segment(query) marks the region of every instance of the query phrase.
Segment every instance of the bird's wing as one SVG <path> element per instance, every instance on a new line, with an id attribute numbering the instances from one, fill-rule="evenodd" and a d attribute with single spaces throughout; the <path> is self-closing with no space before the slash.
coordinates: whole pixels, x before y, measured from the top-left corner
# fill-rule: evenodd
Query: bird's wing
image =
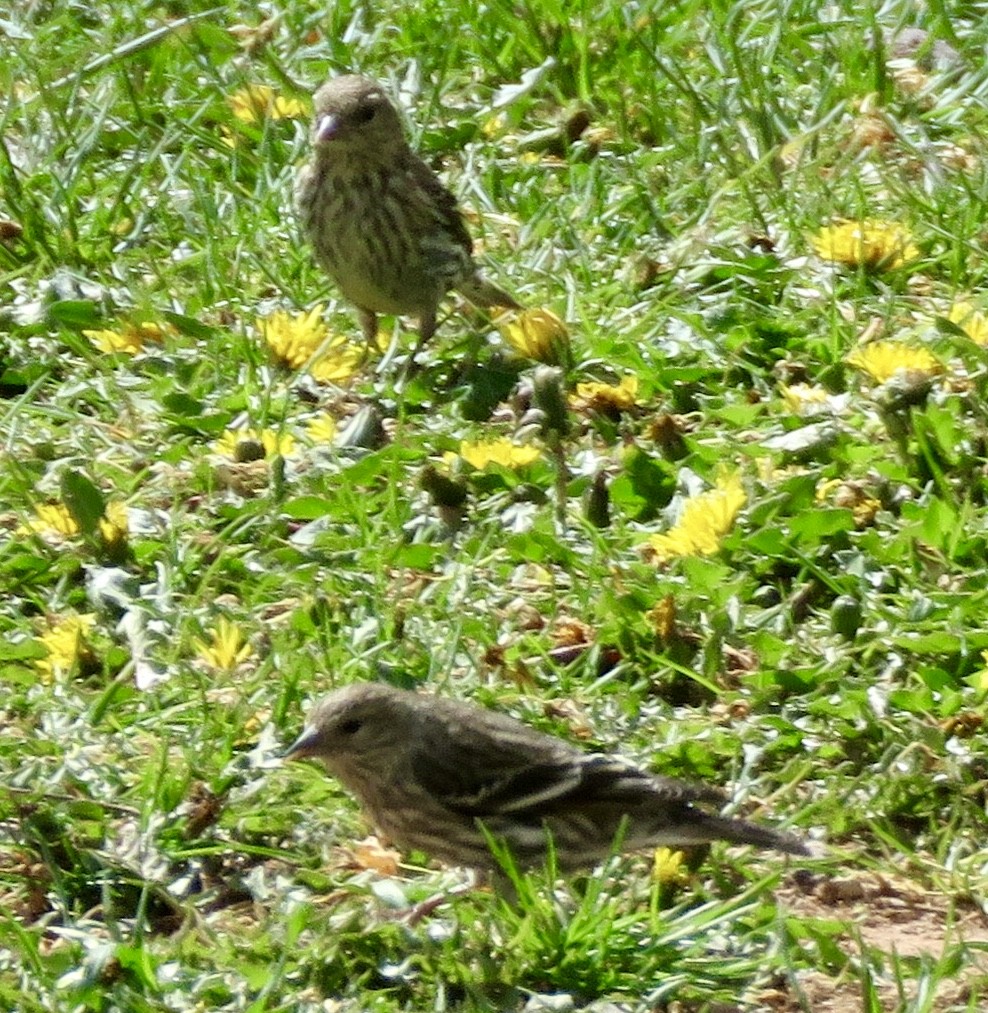
<path id="1" fill-rule="evenodd" d="M 499 813 L 514 812 L 547 804 L 573 790 L 579 785 L 581 778 L 579 763 L 570 758 L 568 749 L 527 751 L 520 742 L 502 745 L 484 736 L 475 743 L 459 742 L 455 753 L 445 751 L 437 741 L 431 749 L 411 757 L 412 775 L 422 788 L 449 808 L 465 816 L 484 818 Z"/>
<path id="2" fill-rule="evenodd" d="M 420 785 L 450 808 L 466 816 L 482 818 L 511 813 L 521 815 L 528 811 L 536 815 L 548 815 L 572 808 L 603 807 L 609 810 L 630 810 L 648 800 L 664 799 L 671 803 L 689 804 L 694 801 L 719 799 L 719 794 L 707 788 L 652 777 L 623 759 L 596 754 L 571 754 L 567 748 L 558 754 L 534 757 L 507 750 L 499 755 L 486 748 L 474 758 L 459 752 L 456 757 L 445 757 L 434 751 L 413 760 L 413 772 Z"/>
<path id="3" fill-rule="evenodd" d="M 427 205 L 433 214 L 439 227 L 439 233 L 453 242 L 469 259 L 472 255 L 472 241 L 453 193 L 446 187 L 425 162 L 413 155 L 410 169 L 416 184 L 424 190 L 428 198 Z"/>
<path id="4" fill-rule="evenodd" d="M 667 803 L 671 806 L 688 806 L 698 802 L 723 803 L 725 796 L 717 789 L 704 785 L 655 776 L 642 770 L 623 758 L 596 754 L 581 757 L 579 782 L 567 793 L 558 797 L 556 802 L 575 807 L 590 809 L 597 807 L 628 812 L 643 804 Z"/>
<path id="5" fill-rule="evenodd" d="M 434 263 L 440 265 L 447 277 L 449 285 L 478 307 L 500 307 L 520 309 L 520 304 L 511 296 L 482 276 L 473 258 L 473 244 L 455 197 L 425 164 L 415 156 L 415 164 L 411 172 L 430 199 L 422 204 L 429 209 L 432 221 L 420 230 L 422 249 Z"/>
<path id="6" fill-rule="evenodd" d="M 405 185 L 402 192 L 419 195 L 415 201 L 405 200 L 403 215 L 415 240 L 433 272 L 440 276 L 443 291 L 458 287 L 465 279 L 472 277 L 476 270 L 472 254 L 472 241 L 457 204 L 455 196 L 450 192 L 427 164 L 409 150 L 403 163 Z"/>

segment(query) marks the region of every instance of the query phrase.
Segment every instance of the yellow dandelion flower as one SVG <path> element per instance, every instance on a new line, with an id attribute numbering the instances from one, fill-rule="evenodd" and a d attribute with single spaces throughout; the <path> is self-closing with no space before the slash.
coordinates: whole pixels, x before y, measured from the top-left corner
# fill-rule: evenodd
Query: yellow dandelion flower
<path id="1" fill-rule="evenodd" d="M 322 319 L 324 305 L 318 304 L 309 311 L 293 315 L 281 310 L 276 311 L 265 318 L 256 318 L 255 325 L 262 338 L 279 360 L 293 368 L 299 368 L 305 365 L 319 349 L 329 336 L 328 329 Z"/>
<path id="2" fill-rule="evenodd" d="M 258 435 L 267 457 L 276 455 L 289 456 L 294 452 L 295 446 L 294 437 L 287 433 L 265 429 Z"/>
<path id="3" fill-rule="evenodd" d="M 95 661 L 95 655 L 88 641 L 88 634 L 95 624 L 97 618 L 92 614 L 81 614 L 56 618 L 50 621 L 48 627 L 37 639 L 47 652 L 46 656 L 35 661 L 35 666 L 48 682 L 75 669 L 91 666 Z"/>
<path id="4" fill-rule="evenodd" d="M 475 469 L 482 470 L 492 463 L 511 469 L 523 467 L 535 461 L 542 454 L 538 448 L 531 446 L 517 446 L 505 437 L 497 440 L 482 442 L 462 441 L 459 448 L 459 456 Z"/>
<path id="5" fill-rule="evenodd" d="M 229 671 L 252 656 L 253 648 L 245 640 L 244 634 L 240 627 L 222 615 L 211 632 L 209 642 L 194 638 L 193 644 L 200 659 L 209 666 L 216 669 Z"/>
<path id="6" fill-rule="evenodd" d="M 88 338 L 98 350 L 110 354 L 117 353 L 131 355 L 135 355 L 143 350 L 143 340 L 137 332 L 117 331 L 106 329 L 99 330 L 84 330 L 83 335 Z"/>
<path id="7" fill-rule="evenodd" d="M 660 847 L 655 850 L 653 858 L 652 880 L 661 886 L 671 886 L 686 882 L 688 878 L 688 872 L 684 866 L 685 860 L 684 852 L 671 849 L 667 847 Z"/>
<path id="8" fill-rule="evenodd" d="M 235 118 L 245 123 L 254 124 L 260 123 L 267 119 L 275 120 L 304 117 L 308 114 L 305 103 L 298 99 L 289 99 L 277 94 L 271 86 L 255 84 L 240 90 L 229 96 L 228 102 Z"/>
<path id="9" fill-rule="evenodd" d="M 261 430 L 250 428 L 249 429 L 227 430 L 213 445 L 212 450 L 216 454 L 236 460 L 242 459 L 242 445 L 250 443 L 257 443 L 263 449 L 265 457 L 280 455 L 284 457 L 291 455 L 295 448 L 294 437 L 290 434 L 269 429 Z"/>
<path id="10" fill-rule="evenodd" d="M 278 310 L 265 318 L 258 318 L 255 323 L 262 338 L 278 359 L 289 367 L 297 369 L 307 366 L 312 377 L 319 382 L 339 382 L 349 379 L 357 372 L 364 358 L 364 351 L 340 336 L 331 338 L 328 329 L 322 320 L 323 307 L 320 303 L 306 313 L 292 314 Z"/>
<path id="11" fill-rule="evenodd" d="M 546 308 L 534 308 L 507 315 L 499 324 L 499 330 L 506 341 L 520 354 L 532 359 L 551 364 L 564 363 L 568 355 L 570 338 L 566 324 L 555 314 Z"/>
<path id="12" fill-rule="evenodd" d="M 329 412 L 324 412 L 307 423 L 305 434 L 310 441 L 317 443 L 329 443 L 335 438 L 338 428 L 336 419 Z"/>
<path id="13" fill-rule="evenodd" d="M 636 405 L 639 386 L 638 376 L 631 374 L 624 376 L 618 385 L 614 385 L 596 382 L 578 383 L 574 394 L 569 401 L 576 410 L 587 409 L 602 412 L 614 412 L 629 411 Z"/>
<path id="14" fill-rule="evenodd" d="M 82 331 L 83 335 L 88 338 L 97 349 L 108 354 L 136 355 L 142 351 L 147 341 L 160 341 L 165 331 L 159 324 L 151 322 L 123 324 L 119 330 L 103 329 Z"/>
<path id="15" fill-rule="evenodd" d="M 819 482 L 815 490 L 814 496 L 817 503 L 827 503 L 833 494 L 841 485 L 843 480 L 839 479 L 832 479 Z"/>
<path id="16" fill-rule="evenodd" d="M 951 306 L 947 316 L 948 320 L 961 328 L 973 342 L 981 346 L 988 344 L 988 317 L 969 302 L 957 302 Z"/>
<path id="17" fill-rule="evenodd" d="M 318 382 L 338 384 L 350 379 L 358 373 L 366 357 L 366 350 L 341 337 L 333 340 L 330 344 L 312 363 L 309 368 L 309 375 Z"/>
<path id="18" fill-rule="evenodd" d="M 502 134 L 506 128 L 507 120 L 503 113 L 497 113 L 487 118 L 481 125 L 480 130 L 483 136 L 488 139 L 492 139 Z"/>
<path id="19" fill-rule="evenodd" d="M 129 534 L 129 529 L 127 509 L 125 504 L 119 501 L 112 501 L 106 505 L 103 518 L 99 522 L 99 530 L 104 542 L 110 545 L 117 545 L 126 541 Z"/>
<path id="20" fill-rule="evenodd" d="M 920 251 L 913 243 L 911 233 L 901 224 L 874 220 L 852 221 L 839 222 L 821 229 L 811 240 L 817 254 L 823 259 L 876 271 L 897 268 L 920 257 Z"/>
<path id="21" fill-rule="evenodd" d="M 713 489 L 689 498 L 685 503 L 678 523 L 666 533 L 653 535 L 647 544 L 654 560 L 661 563 L 677 557 L 696 555 L 711 555 L 718 551 L 722 540 L 732 527 L 736 518 L 746 501 L 739 471 L 720 475 Z"/>
<path id="22" fill-rule="evenodd" d="M 919 377 L 936 375 L 944 370 L 942 364 L 926 349 L 892 341 L 876 341 L 862 346 L 851 352 L 846 358 L 847 363 L 867 373 L 878 383 L 884 383 L 900 373 Z"/>
<path id="23" fill-rule="evenodd" d="M 270 110 L 269 115 L 271 119 L 306 118 L 309 114 L 309 110 L 305 102 L 296 98 L 286 98 L 278 95 L 275 100 L 273 106 Z"/>
<path id="24" fill-rule="evenodd" d="M 42 504 L 35 507 L 35 517 L 17 529 L 17 534 L 27 534 L 34 533 L 50 536 L 72 537 L 80 533 L 79 525 L 66 506 L 60 503 Z"/>
<path id="25" fill-rule="evenodd" d="M 26 534 L 35 533 L 44 536 L 60 538 L 70 538 L 80 534 L 80 526 L 66 505 L 59 503 L 38 505 L 35 509 L 35 517 L 17 529 L 17 534 Z M 127 507 L 121 502 L 117 501 L 106 504 L 104 515 L 99 522 L 99 532 L 106 543 L 116 544 L 126 540 L 128 533 Z"/>
<path id="26" fill-rule="evenodd" d="M 983 694 L 988 693 L 988 650 L 981 651 L 981 656 L 985 666 L 968 677 L 965 681 L 978 692 Z"/>

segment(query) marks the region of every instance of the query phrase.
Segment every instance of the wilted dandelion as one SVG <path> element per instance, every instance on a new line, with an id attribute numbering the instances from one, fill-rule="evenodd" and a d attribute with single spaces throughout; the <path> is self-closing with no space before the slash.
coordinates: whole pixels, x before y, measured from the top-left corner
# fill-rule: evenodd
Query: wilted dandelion
<path id="1" fill-rule="evenodd" d="M 780 394 L 787 409 L 794 414 L 800 414 L 807 409 L 825 405 L 830 395 L 825 388 L 817 385 L 797 384 L 791 386 L 783 384 L 780 388 Z"/>
<path id="2" fill-rule="evenodd" d="M 882 149 L 892 144 L 896 139 L 896 134 L 889 122 L 883 115 L 872 111 L 863 111 L 854 121 L 852 129 L 852 145 L 856 148 L 873 148 Z"/>
<path id="3" fill-rule="evenodd" d="M 784 406 L 791 414 L 802 417 L 826 414 L 838 415 L 846 409 L 850 399 L 848 394 L 832 394 L 820 385 L 800 383 L 791 385 L 780 384 L 779 392 Z"/>
<path id="4" fill-rule="evenodd" d="M 897 88 L 909 96 L 918 96 L 929 89 L 931 80 L 930 76 L 916 65 L 907 66 L 894 68 L 892 76 Z"/>
<path id="5" fill-rule="evenodd" d="M 945 141 L 937 147 L 937 156 L 945 167 L 952 170 L 972 173 L 978 169 L 980 164 L 978 156 L 959 145 Z"/>
<path id="6" fill-rule="evenodd" d="M 647 616 L 651 623 L 656 635 L 663 644 L 669 644 L 677 635 L 678 628 L 677 617 L 677 610 L 675 598 L 672 594 L 667 594 L 661 599 L 648 611 Z"/>
<path id="7" fill-rule="evenodd" d="M 859 483 L 840 479 L 834 479 L 819 483 L 815 491 L 815 501 L 821 505 L 831 505 L 838 508 L 851 510 L 856 526 L 860 528 L 871 525 L 882 505 L 880 500 L 870 495 L 868 490 Z"/>

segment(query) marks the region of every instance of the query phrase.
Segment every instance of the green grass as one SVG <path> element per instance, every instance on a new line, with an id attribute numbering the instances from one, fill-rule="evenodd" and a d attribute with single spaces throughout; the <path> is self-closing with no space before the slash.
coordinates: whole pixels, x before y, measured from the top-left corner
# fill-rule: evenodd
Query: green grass
<path id="1" fill-rule="evenodd" d="M 465 3 L 284 5 L 267 41 L 246 50 L 232 27 L 260 23 L 256 4 L 50 2 L 5 13 L 0 138 L 0 331 L 0 670 L 4 730 L 0 751 L 0 1007 L 24 1010 L 320 1010 L 503 1010 L 550 992 L 633 1011 L 757 1009 L 774 989 L 795 1009 L 816 1009 L 807 982 L 820 975 L 857 1010 L 981 1009 L 988 993 L 977 946 L 946 931 L 985 895 L 985 704 L 988 382 L 985 351 L 943 318 L 957 298 L 985 307 L 986 33 L 981 5 L 930 4 L 924 23 L 900 0 L 873 7 L 800 3 Z M 789 910 L 794 876 L 779 858 L 717 847 L 681 890 L 666 891 L 635 858 L 560 896 L 543 876 L 520 883 L 516 909 L 482 891 L 460 898 L 416 927 L 388 919 L 389 904 L 419 902 L 456 877 L 431 869 L 392 879 L 347 868 L 339 854 L 367 831 L 351 798 L 313 769 L 283 769 L 273 759 L 298 731 L 306 704 L 330 686 L 373 676 L 477 701 L 667 773 L 731 786 L 740 807 L 827 841 L 835 855 L 814 872 L 911 884 L 941 916 L 925 957 L 902 956 L 849 928 L 870 913 L 848 902 Z M 420 482 L 461 440 L 513 434 L 529 405 L 511 393 L 532 371 L 482 318 L 451 311 L 411 380 L 400 383 L 408 326 L 389 370 L 366 369 L 346 394 L 275 365 L 257 335 L 256 318 L 324 303 L 333 331 L 356 337 L 358 327 L 300 240 L 291 205 L 292 176 L 307 150 L 305 117 L 239 123 L 227 97 L 253 83 L 302 100 L 328 73 L 354 69 L 377 77 L 406 99 L 413 141 L 463 199 L 491 275 L 528 305 L 550 307 L 570 324 L 568 383 L 638 377 L 640 406 L 618 415 L 571 412 L 563 475 L 550 454 L 524 469 L 458 473 L 469 495 L 462 525 L 451 531 Z M 723 468 L 741 471 L 748 502 L 717 553 L 656 566 L 641 555 L 649 536 L 669 528 L 673 497 L 712 486 Z M 815 257 L 810 237 L 840 217 L 890 221 L 910 228 L 919 257 L 895 271 L 840 268 Z M 915 95 L 897 81 L 880 33 L 916 24 L 955 44 L 966 65 Z M 927 347 L 945 366 L 931 382 L 876 384 L 845 361 L 863 332 Z M 306 441 L 305 424 L 326 409 L 344 426 L 359 404 L 373 405 L 386 435 L 370 448 Z M 265 462 L 224 462 L 211 446 L 230 426 L 295 435 L 297 452 Z M 61 618 L 92 614 L 86 649 L 68 671 L 46 672 L 43 633 Z M 167 328 L 136 357 L 99 352 L 82 332 L 133 322 Z M 836 414 L 802 418 L 785 407 L 780 386 L 802 381 L 847 398 Z M 249 654 L 225 668 L 202 658 L 221 617 L 242 630 Z M 25 532 L 39 505 L 64 502 L 80 531 L 67 539 Z M 609 523 L 592 525 L 582 504 L 598 470 L 609 483 Z M 593 645 L 561 659 L 554 633 L 567 621 L 585 624 Z M 108 502 L 130 508 L 127 540 L 107 539 L 98 526 Z M 853 141 L 866 114 L 883 126 L 879 148 Z M 590 129 L 568 142 L 565 127 L 585 115 Z M 851 508 L 865 498 L 878 504 L 862 521 Z M 676 623 L 659 630 L 662 602 Z"/>

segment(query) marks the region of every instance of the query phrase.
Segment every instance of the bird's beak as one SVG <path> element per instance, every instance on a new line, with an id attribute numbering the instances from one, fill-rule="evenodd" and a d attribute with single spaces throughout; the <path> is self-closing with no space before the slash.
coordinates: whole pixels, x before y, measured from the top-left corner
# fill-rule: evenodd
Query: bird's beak
<path id="1" fill-rule="evenodd" d="M 319 740 L 318 731 L 307 726 L 282 756 L 282 761 L 292 761 L 299 760 L 314 756 L 318 754 Z"/>
<path id="2" fill-rule="evenodd" d="M 331 114 L 320 116 L 316 121 L 315 138 L 316 143 L 326 143 L 332 141 L 339 133 L 341 126 L 341 121 L 339 117 Z"/>

